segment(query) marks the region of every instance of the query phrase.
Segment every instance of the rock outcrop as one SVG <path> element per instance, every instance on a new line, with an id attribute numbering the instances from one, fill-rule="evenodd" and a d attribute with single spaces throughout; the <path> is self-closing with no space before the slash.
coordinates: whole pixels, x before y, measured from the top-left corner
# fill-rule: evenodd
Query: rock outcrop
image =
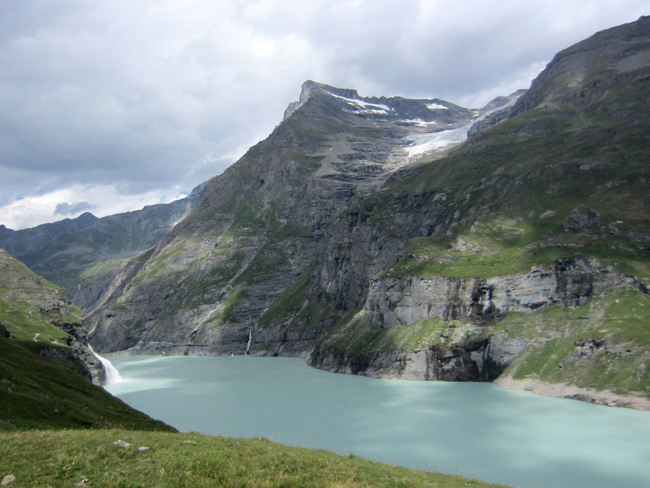
<path id="1" fill-rule="evenodd" d="M 368 296 L 364 306 L 373 326 L 380 327 L 394 327 L 413 323 L 418 320 L 439 317 L 444 321 L 458 319 L 486 325 L 497 322 L 510 312 L 530 312 L 550 305 L 575 306 L 585 303 L 590 299 L 625 288 L 642 286 L 634 277 L 616 272 L 596 261 L 589 262 L 583 259 L 568 258 L 556 261 L 552 266 L 536 268 L 527 273 L 486 278 L 456 278 L 437 276 L 426 278 L 409 276 L 405 278 L 373 278 L 370 283 Z"/>
<path id="2" fill-rule="evenodd" d="M 440 343 L 431 342 L 413 350 L 405 350 L 394 343 L 389 350 L 355 353 L 330 347 L 332 340 L 326 341 L 324 346 L 317 346 L 308 359 L 312 366 L 336 372 L 381 377 L 452 381 L 493 381 L 503 373 L 506 367 L 531 344 L 524 338 L 510 335 L 499 329 L 493 330 L 508 314 L 515 313 L 533 316 L 538 311 L 551 307 L 573 308 L 604 296 L 635 289 L 647 296 L 647 289 L 632 276 L 616 272 L 596 261 L 589 262 L 583 259 L 562 259 L 545 269 L 534 269 L 527 273 L 486 278 L 455 278 L 438 276 L 430 277 L 374 278 L 370 284 L 368 295 L 363 308 L 363 315 L 367 318 L 370 330 L 385 329 L 388 335 L 414 323 L 435 319 L 449 327 L 441 330 Z M 585 339 L 574 343 L 580 357 L 592 355 L 606 340 Z"/>

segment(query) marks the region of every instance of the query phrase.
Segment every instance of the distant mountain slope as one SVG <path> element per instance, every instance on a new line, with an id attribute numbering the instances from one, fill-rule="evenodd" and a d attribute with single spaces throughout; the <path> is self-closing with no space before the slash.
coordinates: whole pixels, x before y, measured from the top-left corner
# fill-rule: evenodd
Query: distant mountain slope
<path id="1" fill-rule="evenodd" d="M 590 102 L 598 103 L 597 93 L 603 94 L 605 85 L 614 88 L 620 82 L 624 84 L 634 83 L 639 89 L 648 82 L 644 76 L 637 76 L 641 72 L 645 72 L 650 64 L 650 57 L 648 43 L 648 33 L 650 17 L 645 16 L 635 22 L 612 28 L 599 32 L 587 39 L 559 52 L 534 82 L 527 94 L 516 103 L 515 114 L 541 106 L 553 107 L 558 104 Z M 643 114 L 630 112 L 639 116 Z M 643 96 L 638 101 L 642 103 Z"/>
<path id="2" fill-rule="evenodd" d="M 89 213 L 85 213 L 76 218 L 16 231 L 0 226 L 0 246 L 40 275 L 61 286 L 69 297 L 118 266 L 125 258 L 129 258 L 155 246 L 162 236 L 177 222 L 190 212 L 198 199 L 203 186 L 199 186 L 186 198 L 165 204 L 147 206 L 140 210 L 98 218 Z"/>
<path id="3" fill-rule="evenodd" d="M 92 342 L 102 351 L 128 350 L 166 354 L 225 354 L 236 353 L 301 355 L 313 365 L 335 371 L 402 378 L 499 381 L 513 386 L 555 385 L 554 394 L 647 408 L 650 394 L 647 287 L 650 283 L 650 202 L 648 198 L 650 134 L 650 17 L 606 31 L 563 52 L 520 98 L 510 96 L 500 117 L 491 118 L 489 108 L 468 111 L 439 100 L 414 100 L 359 97 L 357 92 L 306 82 L 301 97 L 269 138 L 259 143 L 225 173 L 209 181 L 193 213 L 163 238 L 154 252 L 130 263 L 103 292 L 89 318 Z"/>
<path id="4" fill-rule="evenodd" d="M 23 256 L 40 251 L 44 248 L 58 236 L 66 233 L 77 232 L 91 225 L 99 219 L 90 213 L 87 212 L 74 219 L 66 219 L 53 223 L 44 224 L 31 228 L 16 231 L 8 228 L 4 225 L 0 225 L 0 248 L 4 249 L 14 257 Z"/>

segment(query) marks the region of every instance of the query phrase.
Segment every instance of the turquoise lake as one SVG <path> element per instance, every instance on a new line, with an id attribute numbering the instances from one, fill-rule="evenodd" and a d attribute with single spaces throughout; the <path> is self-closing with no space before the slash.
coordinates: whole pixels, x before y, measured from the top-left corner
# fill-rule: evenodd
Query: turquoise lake
<path id="1" fill-rule="evenodd" d="M 539 396 L 528 392 L 512 391 L 482 383 L 454 383 L 372 379 L 358 376 L 333 374 L 308 367 L 302 360 L 289 358 L 132 356 L 112 362 L 123 378 L 104 387 L 132 406 L 181 430 L 233 437 L 264 437 L 283 444 L 330 450 L 396 465 L 460 475 L 524 488 L 601 487 L 650 487 L 650 413 Z"/>

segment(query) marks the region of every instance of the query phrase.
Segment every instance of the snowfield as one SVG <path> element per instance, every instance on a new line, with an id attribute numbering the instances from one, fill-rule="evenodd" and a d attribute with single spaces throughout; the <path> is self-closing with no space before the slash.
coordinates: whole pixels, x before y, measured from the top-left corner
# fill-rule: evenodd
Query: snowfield
<path id="1" fill-rule="evenodd" d="M 419 156 L 428 152 L 440 150 L 465 141 L 468 136 L 468 131 L 471 126 L 471 124 L 459 128 L 443 131 L 428 134 L 407 136 L 407 140 L 413 141 L 413 145 L 406 147 L 409 159 Z"/>
<path id="2" fill-rule="evenodd" d="M 406 136 L 406 140 L 412 141 L 412 144 L 406 148 L 409 160 L 429 152 L 438 151 L 463 142 L 468 138 L 468 133 L 471 127 L 477 122 L 484 119 L 494 113 L 505 109 L 514 105 L 519 97 L 515 97 L 504 105 L 495 109 L 488 111 L 482 115 L 478 116 L 478 112 L 474 112 L 474 120 L 468 124 L 462 127 L 428 134 Z"/>
<path id="3" fill-rule="evenodd" d="M 437 121 L 425 121 L 421 119 L 405 119 L 398 121 L 401 123 L 415 125 L 421 127 L 427 127 L 431 125 L 437 125 Z"/>
<path id="4" fill-rule="evenodd" d="M 384 115 L 391 111 L 391 108 L 386 105 L 382 104 L 375 104 L 356 99 L 352 99 L 344 97 L 330 93 L 330 95 L 336 98 L 340 99 L 353 106 L 355 113 L 377 114 Z"/>

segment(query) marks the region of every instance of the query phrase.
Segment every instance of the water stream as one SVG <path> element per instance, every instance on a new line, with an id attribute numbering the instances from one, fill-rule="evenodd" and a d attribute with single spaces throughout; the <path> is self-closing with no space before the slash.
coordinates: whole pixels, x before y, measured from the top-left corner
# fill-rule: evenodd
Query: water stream
<path id="1" fill-rule="evenodd" d="M 104 385 L 105 386 L 123 382 L 124 380 L 119 372 L 109 360 L 95 352 L 90 344 L 88 344 L 89 349 L 94 356 L 100 361 L 104 369 L 105 374 Z"/>
<path id="2" fill-rule="evenodd" d="M 245 352 L 245 355 L 248 355 L 249 353 L 252 341 L 252 328 L 250 328 L 249 331 L 249 335 L 247 344 Z"/>

